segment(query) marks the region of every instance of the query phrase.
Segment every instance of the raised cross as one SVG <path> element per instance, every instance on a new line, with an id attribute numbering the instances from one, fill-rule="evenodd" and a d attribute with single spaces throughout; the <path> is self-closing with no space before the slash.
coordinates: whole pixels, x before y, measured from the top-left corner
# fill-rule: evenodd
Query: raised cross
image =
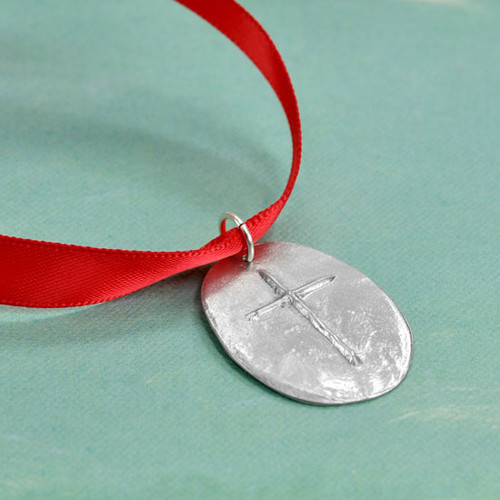
<path id="1" fill-rule="evenodd" d="M 289 304 L 299 313 L 308 320 L 310 324 L 330 342 L 349 363 L 355 366 L 361 364 L 361 360 L 353 350 L 349 347 L 319 319 L 316 315 L 304 301 L 306 297 L 320 289 L 334 282 L 335 276 L 330 276 L 318 279 L 304 285 L 295 289 L 290 289 L 281 284 L 273 277 L 264 270 L 258 270 L 259 274 L 264 281 L 279 297 L 269 304 L 259 308 L 246 315 L 246 319 L 255 321 L 260 319 L 277 308 Z"/>

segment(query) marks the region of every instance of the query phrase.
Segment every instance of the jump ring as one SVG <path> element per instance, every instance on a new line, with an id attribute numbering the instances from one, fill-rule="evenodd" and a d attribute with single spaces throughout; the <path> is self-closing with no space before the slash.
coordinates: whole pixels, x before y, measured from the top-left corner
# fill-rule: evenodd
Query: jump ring
<path id="1" fill-rule="evenodd" d="M 220 230 L 222 235 L 226 230 L 226 220 L 229 219 L 233 221 L 242 233 L 244 237 L 246 243 L 247 249 L 247 253 L 243 256 L 243 260 L 249 263 L 253 261 L 255 253 L 254 249 L 254 245 L 252 236 L 246 224 L 242 219 L 232 212 L 227 211 L 223 213 L 220 220 Z"/>

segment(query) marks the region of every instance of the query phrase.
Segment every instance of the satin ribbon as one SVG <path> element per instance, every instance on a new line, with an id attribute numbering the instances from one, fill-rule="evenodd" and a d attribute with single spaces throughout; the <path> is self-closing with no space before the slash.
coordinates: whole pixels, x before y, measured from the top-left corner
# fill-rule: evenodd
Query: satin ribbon
<path id="1" fill-rule="evenodd" d="M 87 305 L 111 300 L 135 291 L 177 273 L 235 255 L 244 250 L 242 238 L 236 228 L 217 237 L 197 250 L 169 252 L 138 251 L 117 249 L 106 249 L 41 241 L 0 235 L 0 303 L 13 305 L 35 307 L 66 307 Z M 282 105 L 289 123 L 293 146 L 293 156 L 290 174 L 284 192 L 277 201 L 247 221 L 247 226 L 256 242 L 265 234 L 279 215 L 290 195 L 299 171 L 301 155 L 301 129 L 299 111 L 293 87 L 284 63 L 272 40 L 262 27 L 246 10 L 233 0 L 176 0 L 207 21 L 224 34 L 243 51 L 261 72 L 274 90 Z"/>

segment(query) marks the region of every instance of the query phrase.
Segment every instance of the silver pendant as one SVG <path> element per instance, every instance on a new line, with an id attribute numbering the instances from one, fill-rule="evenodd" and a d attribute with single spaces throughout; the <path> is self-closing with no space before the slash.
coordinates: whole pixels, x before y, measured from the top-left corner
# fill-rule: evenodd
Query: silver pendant
<path id="1" fill-rule="evenodd" d="M 389 297 L 367 277 L 347 264 L 316 250 L 298 244 L 281 242 L 267 242 L 255 246 L 255 259 L 250 263 L 234 257 L 219 262 L 208 271 L 202 287 L 202 302 L 207 317 L 220 342 L 231 358 L 246 371 L 266 385 L 284 395 L 303 402 L 326 405 L 350 403 L 375 398 L 397 387 L 408 371 L 412 353 L 412 335 L 403 315 Z"/>

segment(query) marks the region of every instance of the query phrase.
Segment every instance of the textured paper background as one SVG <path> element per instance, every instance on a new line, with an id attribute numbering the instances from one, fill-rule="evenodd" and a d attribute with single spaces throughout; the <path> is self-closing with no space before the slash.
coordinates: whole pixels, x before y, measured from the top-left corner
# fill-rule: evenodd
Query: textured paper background
<path id="1" fill-rule="evenodd" d="M 387 1 L 248 1 L 244 3 L 267 28 L 281 50 L 297 90 L 304 123 L 304 162 L 295 193 L 267 239 L 301 242 L 336 256 L 366 273 L 394 299 L 408 319 L 415 337 L 414 361 L 407 379 L 397 390 L 375 401 L 343 407 L 320 408 L 297 404 L 266 389 L 231 363 L 217 344 L 200 309 L 199 290 L 206 269 L 197 269 L 111 303 L 71 310 L 33 310 L 0 306 L 0 497 L 5 498 L 129 498 L 162 497 L 319 498 L 333 495 L 372 498 L 492 498 L 498 495 L 498 334 L 495 319 L 498 302 L 498 167 L 500 163 L 500 3 L 495 0 Z M 3 0 L 0 21 L 0 231 L 5 234 L 99 246 L 147 249 L 185 249 L 198 247 L 216 234 L 219 212 L 231 209 L 246 218 L 276 199 L 284 185 L 291 159 L 287 125 L 275 97 L 252 65 L 221 35 L 185 9 L 167 0 L 87 2 Z"/>

